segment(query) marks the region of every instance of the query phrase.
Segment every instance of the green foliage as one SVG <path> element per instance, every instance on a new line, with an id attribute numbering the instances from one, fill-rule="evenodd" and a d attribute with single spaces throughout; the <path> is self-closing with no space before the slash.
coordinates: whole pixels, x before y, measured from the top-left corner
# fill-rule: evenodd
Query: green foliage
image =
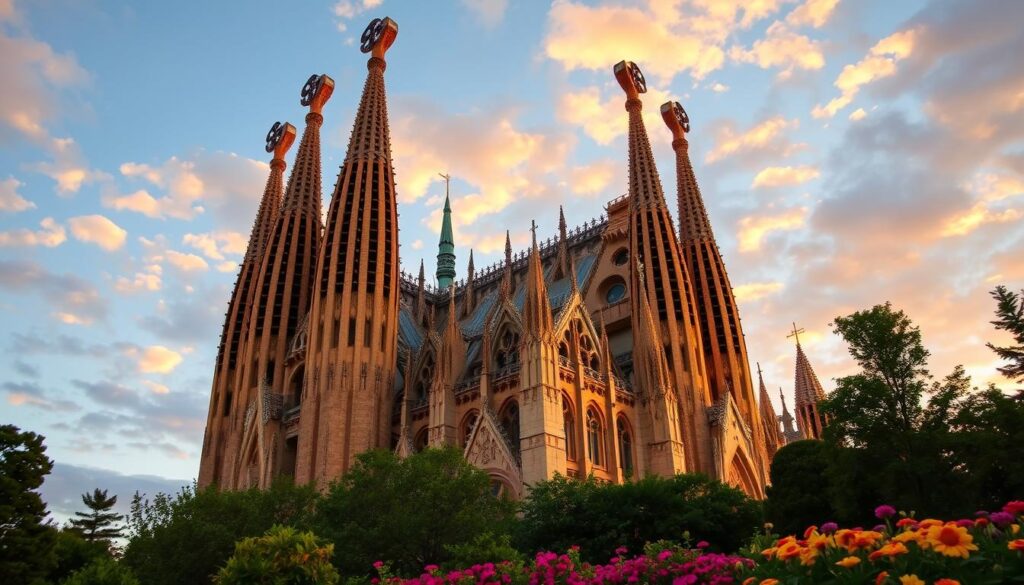
<path id="1" fill-rule="evenodd" d="M 470 566 L 485 563 L 497 563 L 505 561 L 522 562 L 526 560 L 525 556 L 514 547 L 511 542 L 511 536 L 507 534 L 497 536 L 489 532 L 478 536 L 471 541 L 466 543 L 446 546 L 446 551 L 450 557 L 446 565 L 453 568 Z"/>
<path id="2" fill-rule="evenodd" d="M 1004 360 L 1011 362 L 1007 365 L 998 369 L 1003 375 L 1019 383 L 1024 383 L 1024 289 L 1019 295 L 1010 291 L 1004 286 L 998 286 L 990 293 L 997 302 L 996 320 L 992 322 L 997 329 L 1006 331 L 1012 335 L 1015 345 L 1000 347 L 988 342 L 987 346 L 994 351 Z"/>
<path id="3" fill-rule="evenodd" d="M 219 491 L 213 486 L 200 490 L 193 487 L 183 488 L 177 495 L 157 494 L 151 501 L 135 494 L 128 519 L 129 541 L 124 553 L 124 561 L 146 585 L 199 584 L 212 582 L 212 577 L 231 555 L 238 540 L 262 534 L 275 524 L 304 528 L 308 526 L 317 494 L 311 486 L 296 487 L 286 478 L 276 482 L 269 490 Z"/>
<path id="4" fill-rule="evenodd" d="M 770 472 L 771 485 L 767 490 L 767 498 L 765 502 L 765 516 L 782 534 L 801 533 L 805 527 L 812 524 L 819 525 L 835 517 L 829 497 L 829 479 L 825 472 L 828 465 L 828 452 L 825 443 L 815 440 L 803 440 L 788 444 L 777 451 L 772 461 Z"/>
<path id="5" fill-rule="evenodd" d="M 95 561 L 102 558 L 110 558 L 110 553 L 107 543 L 99 541 L 88 541 L 76 530 L 66 528 L 55 532 L 55 538 L 53 552 L 55 562 L 47 577 L 47 582 L 59 583 L 75 572 Z"/>
<path id="6" fill-rule="evenodd" d="M 578 480 L 559 476 L 532 486 L 529 497 L 521 504 L 522 516 L 517 536 L 519 548 L 524 551 L 565 550 L 578 544 L 582 558 L 590 562 L 605 562 L 617 547 L 624 546 L 637 553 L 646 543 L 664 539 L 678 542 L 688 539 L 707 541 L 714 548 L 731 551 L 737 549 L 753 532 L 761 522 L 760 504 L 734 488 L 700 474 L 682 474 L 669 478 L 652 476 L 620 485 L 600 483 L 593 478 Z"/>
<path id="7" fill-rule="evenodd" d="M 123 520 L 124 516 L 111 511 L 117 500 L 117 496 L 108 496 L 107 490 L 101 490 L 96 488 L 93 493 L 86 493 L 82 495 L 82 501 L 91 512 L 75 512 L 76 518 L 71 519 L 71 525 L 80 532 L 86 540 L 107 542 L 122 537 L 123 527 L 117 525 Z"/>
<path id="8" fill-rule="evenodd" d="M 468 543 L 484 533 L 504 534 L 515 505 L 492 495 L 488 474 L 466 462 L 458 448 L 426 449 L 402 460 L 389 451 L 372 451 L 361 454 L 351 469 L 328 489 L 317 508 L 315 531 L 336 544 L 334 562 L 344 574 L 358 575 L 369 571 L 372 563 L 381 559 L 392 561 L 398 573 L 418 574 L 426 563 L 443 563 L 451 557 L 446 547 Z"/>
<path id="9" fill-rule="evenodd" d="M 860 523 L 873 521 L 864 513 L 881 502 L 929 516 L 950 517 L 968 515 L 976 509 L 1018 497 L 1024 487 L 1024 475 L 1015 456 L 1023 437 L 1024 402 L 1008 397 L 993 387 L 978 392 L 961 366 L 940 381 L 932 381 L 927 368 L 928 351 L 924 348 L 920 332 L 906 315 L 887 304 L 834 320 L 836 332 L 843 336 L 862 371 L 837 379 L 836 389 L 820 407 L 829 420 L 825 430 L 831 503 L 839 522 Z"/>
<path id="10" fill-rule="evenodd" d="M 76 572 L 62 582 L 62 585 L 139 585 L 139 581 L 127 567 L 122 562 L 118 562 L 108 557 L 101 557 L 92 562 L 84 568 Z"/>
<path id="11" fill-rule="evenodd" d="M 291 527 L 273 526 L 264 536 L 247 538 L 237 543 L 234 554 L 217 575 L 216 582 L 221 585 L 333 585 L 339 582 L 339 574 L 330 562 L 334 544 L 322 544 L 312 532 L 300 532 Z"/>
<path id="12" fill-rule="evenodd" d="M 45 504 L 35 490 L 41 486 L 45 476 L 52 470 L 52 462 L 45 454 L 44 437 L 31 432 L 22 432 L 14 425 L 1 425 L 0 430 L 0 583 L 15 585 L 22 583 L 30 583 L 46 574 L 52 562 L 52 550 L 55 530 L 43 523 L 47 513 Z"/>

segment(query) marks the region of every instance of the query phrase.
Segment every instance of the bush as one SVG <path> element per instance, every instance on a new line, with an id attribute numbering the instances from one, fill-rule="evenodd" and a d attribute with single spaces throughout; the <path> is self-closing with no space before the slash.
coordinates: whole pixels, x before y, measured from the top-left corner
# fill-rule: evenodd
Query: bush
<path id="1" fill-rule="evenodd" d="M 312 532 L 299 532 L 290 527 L 274 526 L 264 536 L 248 538 L 237 543 L 234 554 L 217 575 L 216 582 L 221 585 L 248 585 L 253 584 L 282 585 L 333 585 L 339 582 L 339 575 L 330 562 L 334 544 L 320 544 Z"/>
<path id="2" fill-rule="evenodd" d="M 244 538 L 261 535 L 277 523 L 307 529 L 317 496 L 316 490 L 308 486 L 294 486 L 289 478 L 283 478 L 267 490 L 221 491 L 212 486 L 202 490 L 184 488 L 174 497 L 158 493 L 151 502 L 136 495 L 128 518 L 129 540 L 124 553 L 124 561 L 146 585 L 166 585 L 211 583 L 213 576 L 232 554 L 236 542 Z"/>
<path id="3" fill-rule="evenodd" d="M 521 505 L 522 515 L 516 541 L 521 551 L 565 550 L 578 544 L 582 558 L 590 562 L 605 562 L 617 547 L 624 545 L 631 551 L 640 551 L 646 543 L 664 539 L 679 543 L 689 539 L 706 542 L 717 550 L 736 551 L 761 524 L 761 504 L 749 498 L 741 491 L 701 474 L 681 474 L 670 478 L 653 476 L 620 485 L 600 483 L 593 478 L 578 480 L 557 476 L 552 480 L 540 482 L 532 487 L 528 497 Z"/>
<path id="4" fill-rule="evenodd" d="M 103 557 L 97 559 L 62 582 L 62 585 L 139 585 L 139 581 L 126 566 L 109 558 Z"/>
<path id="5" fill-rule="evenodd" d="M 486 533 L 478 536 L 470 542 L 457 545 L 450 545 L 445 548 L 450 558 L 445 566 L 452 567 L 462 567 L 488 563 L 498 563 L 503 561 L 524 562 L 526 557 L 511 545 L 511 535 L 505 534 L 498 537 L 491 533 Z"/>
<path id="6" fill-rule="evenodd" d="M 359 455 L 355 464 L 339 481 L 333 483 L 317 507 L 314 531 L 337 544 L 333 562 L 345 575 L 359 575 L 369 571 L 372 563 L 381 559 L 389 559 L 397 571 L 405 574 L 417 571 L 426 563 L 444 563 L 452 557 L 448 547 L 470 543 L 479 536 L 489 532 L 499 537 L 508 532 L 508 524 L 513 518 L 514 504 L 493 496 L 488 475 L 465 460 L 460 451 L 454 448 L 426 450 L 403 459 L 388 451 L 370 451 Z"/>
<path id="7" fill-rule="evenodd" d="M 111 557 L 107 542 L 89 542 L 73 529 L 62 529 L 55 532 L 55 536 L 53 552 L 55 564 L 48 574 L 47 582 L 59 583 L 75 572 L 85 567 L 98 559 Z"/>
<path id="8" fill-rule="evenodd" d="M 810 524 L 818 524 L 831 520 L 837 520 L 830 502 L 828 477 L 826 473 L 829 463 L 826 444 L 816 440 L 804 440 L 791 443 L 778 450 L 772 461 L 770 471 L 771 485 L 767 490 L 767 498 L 764 505 L 766 519 L 774 525 L 775 529 L 783 533 L 798 532 Z"/>

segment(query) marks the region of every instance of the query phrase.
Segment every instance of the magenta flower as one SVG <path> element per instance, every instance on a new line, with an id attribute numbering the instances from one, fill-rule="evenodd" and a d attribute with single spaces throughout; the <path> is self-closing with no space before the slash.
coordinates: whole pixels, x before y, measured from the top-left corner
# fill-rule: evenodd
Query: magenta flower
<path id="1" fill-rule="evenodd" d="M 1000 511 L 994 513 L 989 516 L 989 520 L 994 524 L 1001 527 L 1005 527 L 1014 522 L 1015 519 L 1013 515 L 1007 512 Z"/>
<path id="2" fill-rule="evenodd" d="M 838 530 L 838 524 L 834 522 L 827 522 L 821 525 L 821 534 L 832 534 Z"/>
<path id="3" fill-rule="evenodd" d="M 875 510 L 875 516 L 880 519 L 886 519 L 895 515 L 898 512 L 892 506 L 888 505 L 879 505 Z"/>
<path id="4" fill-rule="evenodd" d="M 699 549 L 705 549 L 709 547 L 711 545 L 706 541 L 702 541 L 697 542 L 696 547 Z"/>

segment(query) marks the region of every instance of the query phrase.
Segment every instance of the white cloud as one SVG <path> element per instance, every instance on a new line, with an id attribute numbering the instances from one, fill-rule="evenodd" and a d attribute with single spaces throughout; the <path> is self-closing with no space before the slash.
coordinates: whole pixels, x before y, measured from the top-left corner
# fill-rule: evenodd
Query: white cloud
<path id="1" fill-rule="evenodd" d="M 74 217 L 68 220 L 69 225 L 73 236 L 80 241 L 95 244 L 107 251 L 113 251 L 123 247 L 128 232 L 103 215 L 91 215 Z"/>
<path id="2" fill-rule="evenodd" d="M 895 75 L 897 62 L 909 56 L 913 51 L 918 32 L 910 29 L 895 33 L 881 40 L 873 46 L 866 57 L 855 64 L 845 66 L 833 84 L 842 92 L 840 96 L 832 99 L 824 106 L 815 106 L 811 114 L 816 118 L 830 118 L 850 104 L 859 91 L 861 87 L 878 79 Z"/>
<path id="3" fill-rule="evenodd" d="M 47 217 L 40 222 L 41 229 L 37 231 L 24 228 L 0 232 L 0 247 L 12 247 L 31 246 L 56 247 L 66 241 L 66 233 L 64 228 L 51 218 Z"/>
<path id="4" fill-rule="evenodd" d="M 780 21 L 776 21 L 766 30 L 766 36 L 762 39 L 755 41 L 751 49 L 747 50 L 737 46 L 732 47 L 729 52 L 730 58 L 736 61 L 756 64 L 763 69 L 780 68 L 779 77 L 784 79 L 790 76 L 795 69 L 814 70 L 821 69 L 825 64 L 825 59 L 818 42 L 806 36 L 793 32 Z"/>
<path id="5" fill-rule="evenodd" d="M 789 231 L 801 228 L 805 223 L 808 210 L 804 208 L 795 208 L 781 213 L 770 215 L 757 215 L 742 217 L 739 222 L 739 251 L 744 252 L 754 252 L 760 250 L 764 239 L 771 233 L 777 231 Z"/>
<path id="6" fill-rule="evenodd" d="M 32 202 L 23 198 L 17 191 L 22 184 L 17 180 L 12 177 L 0 181 L 0 212 L 21 212 L 29 209 L 33 209 L 37 206 Z"/>
<path id="7" fill-rule="evenodd" d="M 827 23 L 839 2 L 839 0 L 805 0 L 805 2 L 791 11 L 787 17 L 786 22 L 794 26 L 811 26 L 817 29 Z"/>
<path id="8" fill-rule="evenodd" d="M 461 2 L 485 27 L 493 27 L 499 24 L 503 20 L 508 4 L 508 0 L 461 0 Z"/>
<path id="9" fill-rule="evenodd" d="M 168 249 L 165 253 L 165 257 L 168 263 L 182 271 L 187 272 L 203 271 L 208 270 L 209 266 L 207 262 L 201 257 L 190 253 L 183 253 Z"/>
<path id="10" fill-rule="evenodd" d="M 752 187 L 756 188 L 761 187 L 777 187 L 798 185 L 816 178 L 821 174 L 817 168 L 810 166 L 800 166 L 796 167 L 788 166 L 782 167 L 769 167 L 764 169 L 757 174 L 753 180 Z"/>
<path id="11" fill-rule="evenodd" d="M 867 112 L 862 108 L 858 108 L 851 113 L 848 118 L 852 121 L 859 121 L 863 119 L 867 116 Z"/>
<path id="12" fill-rule="evenodd" d="M 155 373 L 166 374 L 172 372 L 183 360 L 182 355 L 178 352 L 161 345 L 154 345 L 143 348 L 129 347 L 123 351 L 126 356 L 135 360 L 138 371 L 142 373 Z"/>
<path id="13" fill-rule="evenodd" d="M 346 31 L 348 26 L 348 22 L 357 16 L 382 4 L 384 0 L 340 0 L 333 5 L 332 10 L 337 19 L 336 25 L 338 30 L 342 32 Z"/>
<path id="14" fill-rule="evenodd" d="M 751 128 L 744 132 L 738 132 L 730 126 L 723 127 L 716 137 L 716 144 L 705 158 L 706 162 L 712 163 L 741 152 L 754 149 L 763 148 L 770 145 L 782 136 L 783 130 L 799 128 L 799 119 L 786 120 L 783 116 L 776 116 L 757 123 Z"/>
<path id="15" fill-rule="evenodd" d="M 224 260 L 226 254 L 240 256 L 244 254 L 249 241 L 242 233 L 231 231 L 216 231 L 207 233 L 198 234 L 188 233 L 183 236 L 182 243 L 200 251 L 208 258 L 212 260 Z"/>

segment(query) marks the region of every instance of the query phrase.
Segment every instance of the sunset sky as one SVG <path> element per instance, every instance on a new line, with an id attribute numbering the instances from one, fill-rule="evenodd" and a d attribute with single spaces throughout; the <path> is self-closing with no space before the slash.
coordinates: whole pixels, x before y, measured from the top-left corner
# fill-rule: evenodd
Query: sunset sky
<path id="1" fill-rule="evenodd" d="M 560 204 L 572 226 L 600 215 L 606 202 L 626 191 L 626 113 L 611 67 L 622 59 L 634 60 L 646 74 L 645 116 L 671 209 L 675 210 L 674 156 L 657 106 L 670 99 L 680 100 L 692 119 L 691 156 L 741 309 L 750 359 L 761 364 L 778 412 L 777 387 L 792 395 L 794 354 L 790 322 L 807 329 L 800 339 L 826 390 L 854 367 L 828 323 L 837 316 L 890 300 L 920 324 L 937 378 L 963 363 L 978 385 L 994 382 L 1008 388 L 985 341 L 1006 341 L 991 327 L 993 286 L 1024 287 L 1024 1 L 682 0 L 572 2 L 344 0 L 340 2 L 135 2 L 88 0 L 0 1 L 0 420 L 44 434 L 56 468 L 44 489 L 59 514 L 87 489 L 108 487 L 123 495 L 175 486 L 196 476 L 217 342 L 229 294 L 268 171 L 263 135 L 276 119 L 304 125 L 298 92 L 310 73 L 328 73 L 337 83 L 323 125 L 325 207 L 346 145 L 366 69 L 357 38 L 372 17 L 391 16 L 401 28 L 386 71 L 405 270 L 434 267 L 445 171 L 451 174 L 458 278 L 473 247 L 478 268 L 499 259 L 507 227 L 517 248 L 527 246 L 531 218 L 544 238 L 555 233 Z"/>

